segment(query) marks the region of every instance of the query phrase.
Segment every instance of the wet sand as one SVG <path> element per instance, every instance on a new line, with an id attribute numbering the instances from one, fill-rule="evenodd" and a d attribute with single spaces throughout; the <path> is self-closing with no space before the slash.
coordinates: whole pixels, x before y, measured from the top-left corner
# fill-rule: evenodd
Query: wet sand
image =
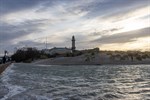
<path id="1" fill-rule="evenodd" d="M 0 64 L 0 76 L 4 70 L 12 63 L 10 62 L 9 62 L 5 64 Z"/>

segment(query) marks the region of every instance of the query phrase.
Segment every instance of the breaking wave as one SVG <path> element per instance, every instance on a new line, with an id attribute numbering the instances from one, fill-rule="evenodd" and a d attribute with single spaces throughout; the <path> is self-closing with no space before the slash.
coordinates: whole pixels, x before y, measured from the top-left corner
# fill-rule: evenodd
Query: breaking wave
<path id="1" fill-rule="evenodd" d="M 149 98 L 150 98 L 150 66 L 148 65 L 120 65 L 90 66 L 85 66 L 87 65 L 77 66 L 73 65 L 67 66 L 40 65 L 30 64 L 12 64 L 11 66 L 6 69 L 1 78 L 3 86 L 4 85 L 7 89 L 8 87 L 8 91 L 1 100 L 11 99 L 16 100 L 134 100 L 132 99 L 141 100 L 145 100 Z"/>
<path id="2" fill-rule="evenodd" d="M 18 94 L 26 90 L 24 89 L 26 88 L 20 87 L 22 86 L 13 85 L 10 83 L 8 82 L 11 81 L 10 75 L 11 76 L 13 74 L 15 74 L 15 71 L 11 69 L 15 67 L 14 64 L 12 64 L 3 72 L 1 80 L 2 80 L 2 82 L 4 85 L 8 90 L 8 93 L 0 100 L 6 100 L 6 99 Z"/>

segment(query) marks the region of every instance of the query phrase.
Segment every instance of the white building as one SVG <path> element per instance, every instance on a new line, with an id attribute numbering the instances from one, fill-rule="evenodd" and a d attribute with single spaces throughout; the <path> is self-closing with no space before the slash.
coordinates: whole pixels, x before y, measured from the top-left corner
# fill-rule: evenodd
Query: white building
<path id="1" fill-rule="evenodd" d="M 44 53 L 52 55 L 56 54 L 60 54 L 61 55 L 74 52 L 76 50 L 75 41 L 75 36 L 72 36 L 72 41 L 71 39 L 72 45 L 72 47 L 71 48 L 61 47 L 55 47 L 51 49 L 46 49 L 42 50 Z"/>
<path id="2" fill-rule="evenodd" d="M 66 48 L 58 47 L 60 48 L 56 47 L 58 48 L 55 47 L 51 49 L 47 49 L 43 50 L 44 52 L 44 53 L 52 55 L 57 54 L 63 55 L 64 54 L 71 53 L 73 51 L 71 49 L 64 47 Z"/>

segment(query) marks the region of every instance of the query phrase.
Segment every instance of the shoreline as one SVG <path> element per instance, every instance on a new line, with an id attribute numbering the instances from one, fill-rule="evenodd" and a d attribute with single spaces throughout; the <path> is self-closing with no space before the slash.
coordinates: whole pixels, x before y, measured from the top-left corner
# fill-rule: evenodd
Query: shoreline
<path id="1" fill-rule="evenodd" d="M 96 65 L 94 66 L 103 65 L 150 65 L 150 63 L 107 63 L 103 64 L 105 63 L 101 64 L 65 64 L 67 63 L 61 64 L 57 64 L 51 63 L 53 64 L 48 63 L 50 64 L 44 63 L 30 63 L 33 64 L 46 65 L 61 65 L 63 66 L 67 65 L 65 66 L 74 65 L 78 65 L 76 66 L 83 65 Z"/>
<path id="2" fill-rule="evenodd" d="M 2 74 L 9 65 L 11 65 L 11 62 L 7 62 L 9 63 L 1 64 L 0 67 L 0 76 Z"/>
<path id="3" fill-rule="evenodd" d="M 87 57 L 85 57 L 85 55 L 78 56 L 74 57 L 59 57 L 55 58 L 43 59 L 39 59 L 30 63 L 34 64 L 49 65 L 133 65 L 146 64 L 150 64 L 150 59 L 146 59 L 141 61 L 135 60 L 134 61 L 128 60 L 120 60 L 110 59 L 109 56 L 105 55 L 103 55 L 97 54 L 99 55 L 95 55 L 94 58 L 93 58 L 88 61 L 86 61 Z"/>

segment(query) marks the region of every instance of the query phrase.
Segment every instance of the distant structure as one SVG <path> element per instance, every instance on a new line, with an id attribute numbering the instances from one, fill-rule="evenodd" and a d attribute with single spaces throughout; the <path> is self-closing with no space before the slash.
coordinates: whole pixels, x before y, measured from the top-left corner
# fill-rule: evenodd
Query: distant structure
<path id="1" fill-rule="evenodd" d="M 75 45 L 75 38 L 76 37 L 72 36 L 72 49 L 71 47 L 72 51 L 73 52 L 74 52 L 76 48 Z"/>
<path id="2" fill-rule="evenodd" d="M 8 55 L 8 51 L 5 50 L 4 52 L 4 56 L 7 56 Z"/>
<path id="3" fill-rule="evenodd" d="M 54 48 L 47 50 L 48 51 L 44 53 L 48 54 L 53 55 L 57 54 L 62 55 L 69 53 L 71 53 L 71 49 L 64 47 L 66 48 L 62 47 L 58 47 L 56 48 L 55 46 Z"/>
<path id="4" fill-rule="evenodd" d="M 0 64 L 5 63 L 11 61 L 11 57 L 8 56 L 8 51 L 5 50 L 4 52 L 4 56 L 2 57 L 0 57 Z"/>
<path id="5" fill-rule="evenodd" d="M 72 47 L 71 48 L 63 47 L 54 47 L 50 49 L 46 49 L 48 48 L 42 50 L 42 52 L 43 52 L 50 55 L 57 55 L 55 54 L 61 55 L 65 55 L 66 54 L 75 52 L 76 48 L 75 43 L 75 36 L 72 36 L 72 41 L 71 39 L 72 43 Z"/>

